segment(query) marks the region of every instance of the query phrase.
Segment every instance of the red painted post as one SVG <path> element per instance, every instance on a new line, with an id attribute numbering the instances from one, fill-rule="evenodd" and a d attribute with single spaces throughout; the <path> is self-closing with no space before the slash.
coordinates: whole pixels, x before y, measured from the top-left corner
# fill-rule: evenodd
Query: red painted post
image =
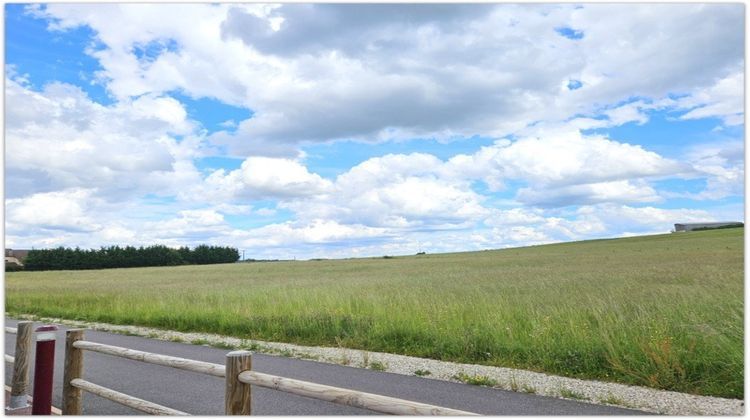
<path id="1" fill-rule="evenodd" d="M 54 366 L 54 361 L 55 343 L 57 326 L 40 326 L 35 330 L 36 334 L 36 355 L 33 388 L 32 415 L 51 415 L 52 393 Z"/>

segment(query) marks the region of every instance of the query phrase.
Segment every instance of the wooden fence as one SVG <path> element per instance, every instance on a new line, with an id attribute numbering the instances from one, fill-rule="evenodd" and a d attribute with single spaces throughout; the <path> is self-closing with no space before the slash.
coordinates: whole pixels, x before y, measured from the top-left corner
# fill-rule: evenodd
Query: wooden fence
<path id="1" fill-rule="evenodd" d="M 409 415 L 451 415 L 456 416 L 477 415 L 473 413 L 329 386 L 269 375 L 252 371 L 252 353 L 247 351 L 235 351 L 227 354 L 226 365 L 222 365 L 152 353 L 87 341 L 84 340 L 84 330 L 67 330 L 66 336 L 62 414 L 67 415 L 82 415 L 82 392 L 85 391 L 149 414 L 164 415 L 189 415 L 183 412 L 125 394 L 94 384 L 83 379 L 83 351 L 91 351 L 109 355 L 208 375 L 225 378 L 225 415 L 251 415 L 251 385 L 269 388 L 294 394 L 371 410 L 386 414 Z"/>
<path id="2" fill-rule="evenodd" d="M 11 409 L 28 407 L 29 376 L 33 333 L 33 322 L 27 321 L 22 321 L 17 324 L 17 328 L 9 327 L 5 327 L 5 333 L 16 334 L 15 356 L 4 354 L 5 362 L 13 364 L 13 370 L 10 394 L 10 400 L 7 405 Z"/>

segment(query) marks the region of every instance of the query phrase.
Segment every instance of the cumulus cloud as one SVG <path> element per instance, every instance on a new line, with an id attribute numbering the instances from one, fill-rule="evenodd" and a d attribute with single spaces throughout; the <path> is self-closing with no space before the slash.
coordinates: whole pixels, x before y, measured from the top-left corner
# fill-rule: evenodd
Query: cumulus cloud
<path id="1" fill-rule="evenodd" d="M 519 188 L 516 199 L 525 204 L 545 207 L 549 206 L 553 207 L 558 206 L 590 204 L 602 202 L 633 203 L 642 203 L 655 202 L 663 200 L 650 185 L 643 181 L 637 182 L 624 180 L 616 181 L 573 185 L 554 188 L 543 189 L 535 188 Z"/>
<path id="2" fill-rule="evenodd" d="M 388 41 L 394 42 L 397 36 L 392 34 L 424 25 L 436 24 L 453 29 L 460 25 L 492 12 L 492 5 L 433 5 L 426 7 L 420 5 L 368 4 L 316 4 L 294 5 L 286 4 L 272 10 L 268 19 L 239 8 L 231 8 L 222 26 L 222 36 L 235 37 L 264 53 L 283 56 L 291 56 L 336 50 L 351 55 L 362 55 L 368 48 L 394 48 Z"/>
<path id="3" fill-rule="evenodd" d="M 222 169 L 213 172 L 205 179 L 205 184 L 198 189 L 196 193 L 201 195 L 205 194 L 213 198 L 223 199 L 252 198 L 256 199 L 269 198 L 284 198 L 301 197 L 324 194 L 331 190 L 331 182 L 314 173 L 310 173 L 305 166 L 296 161 L 282 158 L 254 157 L 248 157 L 241 165 L 239 169 L 228 172 Z"/>
<path id="4" fill-rule="evenodd" d="M 706 189 L 696 194 L 679 194 L 677 195 L 702 200 L 716 200 L 731 196 L 741 196 L 744 192 L 744 163 L 745 149 L 744 142 L 738 141 L 720 142 L 710 144 L 703 144 L 693 147 L 686 157 L 697 171 L 706 178 Z"/>
<path id="5" fill-rule="evenodd" d="M 341 224 L 335 221 L 316 219 L 306 223 L 298 223 L 290 222 L 267 225 L 259 228 L 242 231 L 237 231 L 233 234 L 237 237 L 241 246 L 256 248 L 269 246 L 278 247 L 312 244 L 333 244 L 342 242 L 346 244 L 356 240 L 363 240 L 382 237 L 389 234 L 383 229 L 354 224 Z"/>
<path id="6" fill-rule="evenodd" d="M 507 179 L 521 179 L 537 187 L 548 188 L 612 181 L 622 181 L 634 178 L 674 175 L 691 170 L 689 166 L 663 157 L 638 145 L 617 142 L 598 135 L 584 135 L 578 130 L 537 128 L 535 135 L 521 138 L 515 141 L 502 139 L 472 155 L 456 155 L 448 161 L 446 171 L 482 179 L 494 190 L 502 190 Z M 603 192 L 602 186 L 588 188 L 592 192 Z"/>
<path id="7" fill-rule="evenodd" d="M 89 26 L 96 34 L 97 43 L 92 44 L 87 53 L 98 60 L 104 70 L 97 73 L 98 80 L 117 98 L 124 99 L 150 93 L 160 94 L 182 88 L 190 96 L 218 98 L 227 103 L 241 106 L 246 100 L 246 88 L 238 77 L 252 76 L 252 58 L 244 48 L 233 48 L 232 43 L 223 43 L 220 38 L 220 24 L 226 16 L 228 5 L 195 4 L 179 6 L 180 13 L 175 14 L 175 5 L 161 4 L 121 5 L 113 4 L 89 5 L 85 4 L 50 4 L 42 6 L 29 6 L 30 13 L 47 20 L 52 31 L 64 31 L 82 26 Z M 140 60 L 136 50 L 156 41 L 172 43 L 174 48 L 161 50 L 158 56 Z M 259 5 L 243 5 L 245 9 L 261 12 L 271 6 Z M 236 69 L 240 74 L 232 74 L 230 69 Z M 222 69 L 225 73 L 219 74 L 218 69 Z M 119 26 L 110 23 L 119 22 Z"/>
<path id="8" fill-rule="evenodd" d="M 121 4 L 94 5 L 52 4 L 31 9 L 38 16 L 49 20 L 52 30 L 64 30 L 82 25 L 91 26 L 102 46 L 89 51 L 103 67 L 99 77 L 118 99 L 180 90 L 193 97 L 208 97 L 254 110 L 253 117 L 239 124 L 236 132 L 216 136 L 214 140 L 239 155 L 256 154 L 265 149 L 277 156 L 294 156 L 289 144 L 347 139 L 376 141 L 403 133 L 411 136 L 442 137 L 482 135 L 505 136 L 538 120 L 543 108 L 545 120 L 563 120 L 577 114 L 587 115 L 636 96 L 660 99 L 670 94 L 690 94 L 697 102 L 685 119 L 726 112 L 718 92 L 702 95 L 718 79 L 731 77 L 742 64 L 743 47 L 741 5 L 707 5 L 689 4 L 637 5 L 594 4 L 577 7 L 570 5 L 347 5 L 343 4 L 229 5 L 182 5 L 178 16 L 171 12 L 172 5 Z M 612 123 L 643 120 L 644 116 L 631 106 L 609 111 Z M 152 41 L 173 46 L 144 61 L 136 51 Z M 558 28 L 574 28 L 586 36 L 569 38 L 559 35 Z M 570 79 L 582 82 L 578 90 L 561 89 Z M 736 113 L 725 121 L 736 123 Z M 113 29 L 112 20 L 122 23 Z"/>
<path id="9" fill-rule="evenodd" d="M 712 221 L 717 219 L 708 211 L 683 208 L 667 209 L 650 206 L 638 207 L 620 204 L 603 203 L 592 205 L 586 205 L 557 216 L 548 214 L 539 209 L 514 209 L 507 211 L 514 215 L 523 214 L 522 220 L 528 220 L 514 226 L 512 216 L 507 224 L 500 213 L 485 222 L 491 229 L 477 231 L 471 238 L 486 248 L 498 248 L 523 245 L 531 245 L 556 242 L 597 238 L 603 235 L 612 236 L 627 236 L 649 234 L 666 233 L 673 229 L 675 223 Z"/>
<path id="10" fill-rule="evenodd" d="M 166 186 L 179 180 L 195 182 L 197 174 L 190 160 L 185 160 L 180 151 L 188 145 L 178 143 L 173 136 L 177 133 L 189 134 L 193 124 L 187 119 L 184 108 L 172 98 L 147 96 L 109 106 L 104 106 L 90 100 L 80 88 L 65 83 L 50 83 L 40 91 L 34 91 L 12 79 L 6 79 L 6 147 L 9 152 L 6 157 L 6 170 L 9 181 L 6 193 L 10 198 L 36 192 L 48 192 L 69 188 L 97 188 L 99 194 L 126 197 L 130 194 L 142 193 L 155 185 Z"/>
<path id="11" fill-rule="evenodd" d="M 454 227 L 463 225 L 467 222 L 486 213 L 486 209 L 481 205 L 482 197 L 471 189 L 465 180 L 442 177 L 437 173 L 443 163 L 434 156 L 421 153 L 407 155 L 394 154 L 368 159 L 335 178 L 330 194 L 310 200 L 291 200 L 280 205 L 294 211 L 301 220 L 319 218 L 336 220 L 346 223 L 359 223 L 367 225 L 416 229 L 421 228 Z"/>
<path id="12" fill-rule="evenodd" d="M 203 209 L 177 210 L 175 217 L 153 221 L 143 222 L 144 231 L 140 236 L 140 242 L 162 243 L 168 246 L 178 247 L 188 244 L 197 244 L 202 243 L 227 245 L 225 237 L 233 230 L 226 222 L 223 215 L 219 212 L 213 209 L 201 208 Z"/>
<path id="13" fill-rule="evenodd" d="M 683 208 L 671 209 L 659 208 L 650 206 L 640 207 L 635 207 L 624 205 L 604 204 L 593 206 L 583 206 L 575 211 L 581 220 L 595 221 L 603 224 L 612 230 L 621 232 L 666 233 L 673 229 L 675 223 L 698 222 L 708 222 L 717 220 L 708 211 L 703 210 Z"/>
<path id="14" fill-rule="evenodd" d="M 670 93 L 686 93 L 697 87 L 709 86 L 717 78 L 731 73 L 740 62 L 738 53 L 743 47 L 741 24 L 743 17 L 742 6 L 732 7 L 714 7 L 704 4 L 666 4 L 632 8 L 630 4 L 612 5 L 605 7 L 590 5 L 575 10 L 570 19 L 573 27 L 580 28 L 586 35 L 579 43 L 589 58 L 580 78 L 584 87 L 571 93 L 587 97 L 591 100 L 600 100 L 616 92 L 627 93 L 632 96 L 662 97 Z"/>
<path id="15" fill-rule="evenodd" d="M 738 125 L 744 123 L 744 75 L 741 70 L 717 81 L 714 85 L 697 91 L 676 101 L 679 107 L 691 109 L 686 113 L 680 116 L 681 119 L 697 119 L 711 117 L 721 118 L 726 125 Z"/>
<path id="16" fill-rule="evenodd" d="M 28 229 L 36 229 L 84 232 L 96 231 L 101 228 L 94 215 L 89 212 L 90 208 L 98 201 L 95 196 L 95 191 L 88 189 L 74 188 L 60 191 L 33 194 L 26 197 L 6 200 L 6 229 L 12 233 L 19 233 Z"/>
<path id="17" fill-rule="evenodd" d="M 492 209 L 489 217 L 483 221 L 486 226 L 497 227 L 504 227 L 516 225 L 530 225 L 539 223 L 544 221 L 544 216 L 542 211 L 537 208 L 523 208 L 521 207 L 504 210 L 498 209 Z"/>
<path id="18" fill-rule="evenodd" d="M 603 112 L 608 118 L 608 125 L 613 126 L 617 126 L 632 122 L 642 124 L 648 121 L 648 115 L 643 111 L 645 107 L 644 101 L 637 101 L 628 103 L 615 108 L 609 109 Z"/>

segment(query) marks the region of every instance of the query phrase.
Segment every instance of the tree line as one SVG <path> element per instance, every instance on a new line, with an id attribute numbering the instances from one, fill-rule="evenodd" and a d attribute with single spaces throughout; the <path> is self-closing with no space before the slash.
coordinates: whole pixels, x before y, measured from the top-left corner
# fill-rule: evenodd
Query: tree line
<path id="1" fill-rule="evenodd" d="M 62 247 L 51 249 L 30 250 L 24 262 L 24 269 L 33 271 L 50 270 L 75 270 L 138 267 L 165 266 L 171 266 L 191 264 L 207 264 L 230 263 L 236 262 L 240 257 L 237 248 L 204 245 L 200 245 L 191 250 L 189 247 L 172 248 L 162 245 L 155 245 L 147 247 L 117 246 L 103 247 L 99 249 L 82 250 Z"/>

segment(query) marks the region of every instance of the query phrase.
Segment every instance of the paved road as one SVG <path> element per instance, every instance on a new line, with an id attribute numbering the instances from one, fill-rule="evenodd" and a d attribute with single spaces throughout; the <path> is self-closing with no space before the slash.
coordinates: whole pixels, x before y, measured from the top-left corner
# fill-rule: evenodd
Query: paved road
<path id="1" fill-rule="evenodd" d="M 253 358 L 253 368 L 260 372 L 447 407 L 489 415 L 624 415 L 647 414 L 642 412 L 462 384 L 274 356 L 257 354 Z M 100 354 L 86 351 L 84 358 L 84 378 L 94 383 L 188 413 L 198 415 L 223 415 L 224 379 Z M 253 391 L 253 414 L 266 415 L 356 415 L 377 414 L 370 411 L 321 401 L 263 388 L 255 387 Z M 92 331 L 86 331 L 86 340 L 219 364 L 223 364 L 228 350 Z M 88 393 L 84 393 L 84 414 L 115 415 L 143 414 L 136 411 Z M 57 335 L 53 405 L 60 407 L 61 399 L 64 341 L 64 327 Z M 5 334 L 5 354 L 14 354 L 15 335 Z M 11 373 L 6 363 L 5 382 L 9 385 Z M 5 318 L 5 326 L 16 326 L 16 321 Z"/>

